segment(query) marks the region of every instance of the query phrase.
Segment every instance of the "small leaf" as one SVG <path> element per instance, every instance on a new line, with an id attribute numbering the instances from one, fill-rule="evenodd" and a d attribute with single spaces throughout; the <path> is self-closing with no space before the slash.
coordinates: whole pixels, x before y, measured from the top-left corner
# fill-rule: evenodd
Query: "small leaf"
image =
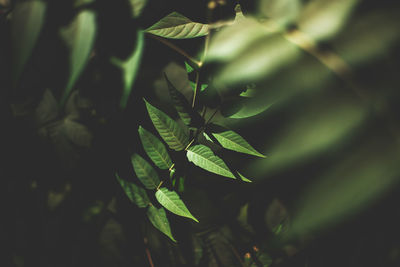
<path id="1" fill-rule="evenodd" d="M 223 160 L 214 154 L 212 150 L 208 147 L 204 145 L 196 145 L 189 148 L 187 152 L 187 157 L 189 161 L 194 163 L 195 165 L 208 171 L 213 173 L 227 177 L 236 179 L 235 175 L 233 174 Z"/>
<path id="2" fill-rule="evenodd" d="M 136 18 L 140 16 L 148 1 L 146 0 L 129 0 L 129 2 L 131 6 L 132 10 L 132 14 L 134 18 Z"/>
<path id="3" fill-rule="evenodd" d="M 69 49 L 69 59 L 70 69 L 69 78 L 63 95 L 61 101 L 61 105 L 63 106 L 69 95 L 75 83 L 84 69 L 87 63 L 94 44 L 97 29 L 96 22 L 96 14 L 91 10 L 83 10 L 76 16 L 71 24 L 60 31 L 61 35 Z"/>
<path id="4" fill-rule="evenodd" d="M 145 30 L 146 32 L 163 37 L 167 38 L 176 39 L 183 39 L 199 37 L 207 35 L 209 31 L 209 27 L 207 24 L 197 23 L 192 21 L 186 17 L 176 12 L 173 12 L 160 20 L 152 26 Z"/>
<path id="5" fill-rule="evenodd" d="M 194 71 L 194 68 L 189 64 L 185 61 L 185 67 L 188 74 Z"/>
<path id="6" fill-rule="evenodd" d="M 131 158 L 132 163 L 134 170 L 136 174 L 139 179 L 147 189 L 156 189 L 160 182 L 157 172 L 154 169 L 147 161 L 137 154 L 134 154 Z"/>
<path id="7" fill-rule="evenodd" d="M 130 200 L 140 208 L 144 208 L 148 206 L 150 202 L 147 195 L 146 191 L 142 188 L 131 182 L 129 182 L 120 178 L 118 174 L 116 173 L 115 175 L 121 186 Z"/>
<path id="8" fill-rule="evenodd" d="M 172 119 L 162 111 L 153 106 L 145 100 L 146 106 L 150 117 L 155 127 L 163 139 L 168 145 L 172 149 L 179 151 L 184 149 L 189 142 L 188 137 L 184 131 L 179 125 L 179 124 Z"/>
<path id="9" fill-rule="evenodd" d="M 212 132 L 211 133 L 224 148 L 238 152 L 244 153 L 260 157 L 265 158 L 265 156 L 254 149 L 245 139 L 235 132 L 231 130 L 227 129 L 224 128 L 218 125 L 213 125 L 208 129 Z"/>
<path id="10" fill-rule="evenodd" d="M 25 1 L 23 2 L 19 1 L 15 6 L 12 15 L 11 30 L 12 34 L 13 60 L 12 70 L 13 76 L 13 83 L 15 86 L 20 76 L 26 63 L 30 56 L 40 34 L 44 21 L 47 7 L 45 1 Z"/>
<path id="11" fill-rule="evenodd" d="M 164 145 L 158 138 L 148 131 L 141 126 L 140 125 L 138 132 L 145 151 L 149 157 L 154 163 L 155 165 L 161 169 L 169 169 L 172 165 L 172 161 L 169 155 L 165 146 Z"/>
<path id="12" fill-rule="evenodd" d="M 175 214 L 181 216 L 186 217 L 192 219 L 197 222 L 199 221 L 189 212 L 189 211 L 186 206 L 180 198 L 178 194 L 174 191 L 170 191 L 166 188 L 160 188 L 155 194 L 156 197 L 160 204 L 166 208 L 166 209 Z"/>
<path id="13" fill-rule="evenodd" d="M 152 205 L 150 205 L 147 211 L 147 215 L 150 221 L 153 225 L 156 228 L 169 237 L 172 241 L 176 242 L 171 232 L 171 230 L 169 222 L 165 211 L 163 207 L 161 207 L 158 209 Z"/>
<path id="14" fill-rule="evenodd" d="M 120 106 L 122 108 L 126 108 L 127 103 L 132 90 L 132 87 L 138 73 L 143 52 L 144 46 L 144 34 L 140 29 L 137 33 L 136 46 L 133 52 L 129 58 L 125 62 L 115 57 L 111 57 L 111 62 L 115 65 L 121 68 L 123 73 L 124 88 L 123 93 L 121 97 Z"/>
<path id="15" fill-rule="evenodd" d="M 200 88 L 200 92 L 204 91 L 208 86 L 208 84 L 201 84 Z M 191 88 L 192 86 L 192 88 L 194 92 L 196 88 L 196 84 L 195 82 L 189 81 Z"/>

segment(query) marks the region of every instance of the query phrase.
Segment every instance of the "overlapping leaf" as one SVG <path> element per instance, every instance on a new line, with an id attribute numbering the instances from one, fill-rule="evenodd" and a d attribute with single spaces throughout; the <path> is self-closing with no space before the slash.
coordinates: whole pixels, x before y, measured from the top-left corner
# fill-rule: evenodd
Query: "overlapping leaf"
<path id="1" fill-rule="evenodd" d="M 140 208 L 144 208 L 149 205 L 150 202 L 146 192 L 144 189 L 131 182 L 126 181 L 120 178 L 118 174 L 115 174 L 117 179 L 121 185 L 121 186 L 130 200 Z"/>
<path id="2" fill-rule="evenodd" d="M 207 35 L 209 30 L 209 25 L 205 24 L 194 22 L 182 15 L 176 12 L 173 12 L 162 19 L 150 27 L 145 30 L 146 32 L 163 37 L 167 38 L 178 39 L 182 39 L 193 38 L 202 36 Z"/>
<path id="3" fill-rule="evenodd" d="M 97 26 L 96 25 L 96 14 L 91 10 L 83 10 L 76 16 L 71 24 L 61 30 L 61 34 L 69 49 L 69 56 L 70 72 L 69 77 L 61 102 L 62 106 L 64 104 L 74 85 L 87 63 L 96 37 Z"/>
<path id="4" fill-rule="evenodd" d="M 154 169 L 147 161 L 137 154 L 134 154 L 131 159 L 134 170 L 136 174 L 139 179 L 147 189 L 156 189 L 160 182 L 157 172 Z"/>
<path id="5" fill-rule="evenodd" d="M 197 222 L 199 221 L 190 213 L 190 212 L 177 193 L 173 191 L 170 191 L 166 188 L 160 188 L 156 193 L 155 195 L 160 204 L 166 208 L 166 209 L 175 214 L 181 216 L 186 217 L 192 219 Z"/>
<path id="6" fill-rule="evenodd" d="M 145 101 L 148 112 L 151 119 L 155 127 L 163 139 L 168 145 L 172 149 L 179 151 L 184 149 L 189 142 L 188 137 L 184 130 L 180 127 L 178 123 L 176 122 L 163 112 L 150 104 L 146 101 Z"/>
<path id="7" fill-rule="evenodd" d="M 172 161 L 168 153 L 166 148 L 162 142 L 155 136 L 151 133 L 142 127 L 140 125 L 138 132 L 145 151 L 149 157 L 154 163 L 155 165 L 161 169 L 169 169 L 172 165 Z"/>
<path id="8" fill-rule="evenodd" d="M 158 208 L 158 209 L 152 205 L 150 205 L 147 211 L 147 215 L 150 221 L 153 225 L 156 228 L 169 237 L 172 241 L 176 242 L 171 232 L 171 230 L 169 222 L 165 211 L 163 207 Z"/>

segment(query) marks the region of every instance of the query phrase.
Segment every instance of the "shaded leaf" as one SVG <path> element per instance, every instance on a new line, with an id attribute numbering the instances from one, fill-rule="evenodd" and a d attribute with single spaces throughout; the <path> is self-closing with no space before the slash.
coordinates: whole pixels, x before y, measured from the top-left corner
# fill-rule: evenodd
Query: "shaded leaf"
<path id="1" fill-rule="evenodd" d="M 71 24 L 66 27 L 61 29 L 60 33 L 69 49 L 69 57 L 70 71 L 68 81 L 63 95 L 61 101 L 61 105 L 64 105 L 75 83 L 84 69 L 89 59 L 95 39 L 97 30 L 96 21 L 96 14 L 91 10 L 83 10 L 75 17 Z"/>
<path id="2" fill-rule="evenodd" d="M 176 242 L 171 232 L 171 230 L 169 222 L 165 211 L 163 207 L 161 207 L 158 209 L 152 205 L 150 205 L 147 210 L 147 215 L 150 221 L 153 225 L 156 228 L 169 237 L 172 241 Z"/>
<path id="3" fill-rule="evenodd" d="M 193 38 L 202 36 L 207 35 L 209 30 L 209 26 L 205 24 L 199 23 L 194 22 L 182 15 L 176 12 L 173 12 L 160 20 L 152 26 L 146 29 L 145 31 L 152 34 L 167 38 L 180 39 Z"/>
<path id="4" fill-rule="evenodd" d="M 186 217 L 192 219 L 197 222 L 199 221 L 189 212 L 189 211 L 186 206 L 180 198 L 178 194 L 174 191 L 170 191 L 166 188 L 160 188 L 156 193 L 155 195 L 160 204 L 166 208 L 166 209 L 175 214 L 181 216 Z"/>
<path id="5" fill-rule="evenodd" d="M 11 26 L 12 36 L 13 63 L 12 70 L 13 83 L 15 86 L 20 76 L 26 63 L 29 58 L 36 43 L 44 23 L 47 5 L 44 1 L 19 1 L 13 9 Z"/>
<path id="6" fill-rule="evenodd" d="M 141 126 L 139 126 L 139 128 L 138 132 L 145 151 L 149 157 L 154 163 L 155 165 L 161 169 L 169 169 L 172 165 L 172 161 L 169 155 L 165 146 L 164 145 L 158 138 L 148 131 Z"/>
<path id="7" fill-rule="evenodd" d="M 129 0 L 129 2 L 132 8 L 132 14 L 134 18 L 136 18 L 140 16 L 148 1 L 146 0 Z"/>
<path id="8" fill-rule="evenodd" d="M 144 189 L 131 182 L 129 182 L 120 178 L 118 174 L 116 173 L 115 175 L 121 186 L 130 200 L 140 208 L 144 208 L 148 206 L 150 202 L 146 192 Z"/>
<path id="9" fill-rule="evenodd" d="M 154 169 L 147 161 L 137 154 L 134 154 L 131 158 L 131 160 L 134 170 L 136 174 L 139 179 L 147 189 L 156 189 L 160 182 L 157 172 Z"/>
<path id="10" fill-rule="evenodd" d="M 145 101 L 148 112 L 151 119 L 155 127 L 164 141 L 168 144 L 171 149 L 178 151 L 183 150 L 189 142 L 188 137 L 184 131 L 177 122 L 176 122 L 163 112 L 150 104 L 146 101 Z"/>
<path id="11" fill-rule="evenodd" d="M 215 155 L 212 150 L 208 147 L 203 145 L 196 145 L 190 147 L 187 152 L 187 157 L 189 161 L 194 163 L 195 165 L 208 171 L 216 174 L 231 178 L 236 178 L 234 174 L 230 170 L 222 159 Z"/>
<path id="12" fill-rule="evenodd" d="M 142 55 L 144 47 L 144 35 L 143 31 L 138 30 L 137 33 L 136 45 L 134 50 L 130 57 L 125 61 L 123 61 L 115 57 L 111 57 L 111 62 L 122 69 L 123 75 L 124 89 L 121 97 L 120 106 L 121 108 L 125 108 L 132 90 L 132 87 L 138 73 Z"/>

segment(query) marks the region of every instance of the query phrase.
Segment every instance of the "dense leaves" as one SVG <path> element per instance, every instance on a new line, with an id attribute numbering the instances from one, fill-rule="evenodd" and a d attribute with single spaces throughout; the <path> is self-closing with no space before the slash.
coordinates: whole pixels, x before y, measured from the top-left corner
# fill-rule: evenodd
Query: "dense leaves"
<path id="1" fill-rule="evenodd" d="M 134 154 L 131 159 L 134 170 L 136 174 L 139 179 L 147 189 L 156 189 L 160 182 L 157 172 L 155 170 L 147 161 L 137 154 Z"/>

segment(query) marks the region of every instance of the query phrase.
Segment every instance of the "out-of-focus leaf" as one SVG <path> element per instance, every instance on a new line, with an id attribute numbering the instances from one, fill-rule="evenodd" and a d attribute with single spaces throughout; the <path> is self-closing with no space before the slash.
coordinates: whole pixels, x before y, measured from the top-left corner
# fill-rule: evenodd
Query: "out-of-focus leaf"
<path id="1" fill-rule="evenodd" d="M 137 154 L 134 154 L 131 158 L 132 163 L 134 170 L 136 174 L 139 179 L 147 189 L 156 189 L 160 182 L 157 172 L 154 169 L 147 161 Z"/>
<path id="2" fill-rule="evenodd" d="M 29 58 L 36 43 L 44 23 L 47 5 L 45 1 L 18 1 L 13 10 L 12 20 L 11 24 L 12 30 L 12 53 L 13 59 L 12 72 L 13 84 L 16 85 L 26 63 Z"/>
<path id="3" fill-rule="evenodd" d="M 81 147 L 90 147 L 92 143 L 92 139 L 93 137 L 91 133 L 89 131 L 87 127 L 80 123 L 74 121 L 70 119 L 66 118 L 64 121 L 63 128 L 65 136 L 73 143 Z"/>
<path id="4" fill-rule="evenodd" d="M 144 35 L 143 31 L 139 30 L 138 29 L 137 34 L 136 45 L 134 50 L 130 57 L 125 61 L 123 61 L 115 57 L 111 57 L 111 62 L 122 69 L 123 74 L 124 88 L 121 98 L 120 105 L 121 108 L 125 108 L 129 99 L 135 79 L 139 70 L 141 59 L 143 53 L 144 45 Z"/>
<path id="5" fill-rule="evenodd" d="M 152 34 L 167 38 L 178 39 L 182 39 L 193 38 L 203 36 L 208 34 L 209 28 L 207 24 L 198 23 L 194 22 L 180 14 L 176 12 L 173 12 L 160 20 L 152 26 L 146 29 L 145 31 Z"/>
<path id="6" fill-rule="evenodd" d="M 152 205 L 150 205 L 147 211 L 147 215 L 150 221 L 153 225 L 156 228 L 169 237 L 172 241 L 176 242 L 171 232 L 171 230 L 169 222 L 165 211 L 163 207 L 158 208 L 158 209 Z"/>
<path id="7" fill-rule="evenodd" d="M 158 138 L 148 131 L 141 126 L 139 126 L 139 128 L 138 132 L 145 151 L 149 157 L 154 163 L 155 165 L 161 169 L 169 169 L 172 165 L 172 161 L 169 155 L 165 146 L 164 145 Z"/>
<path id="8" fill-rule="evenodd" d="M 149 199 L 145 190 L 142 188 L 131 182 L 129 182 L 120 178 L 118 174 L 116 173 L 115 175 L 121 186 L 130 200 L 140 208 L 144 208 L 148 206 L 150 203 Z"/>
<path id="9" fill-rule="evenodd" d="M 173 191 L 170 191 L 166 188 L 160 188 L 156 193 L 155 195 L 160 204 L 166 208 L 166 209 L 175 214 L 181 216 L 189 218 L 197 222 L 199 222 L 190 212 L 177 193 Z"/>
<path id="10" fill-rule="evenodd" d="M 252 155 L 259 157 L 265 158 L 265 155 L 264 155 L 260 153 L 251 146 L 245 139 L 235 132 L 231 130 L 222 127 L 218 125 L 210 125 L 209 129 L 211 133 L 224 148 L 238 152 L 239 152 Z"/>
<path id="11" fill-rule="evenodd" d="M 259 3 L 259 8 L 258 10 L 261 15 L 272 21 L 276 24 L 280 26 L 284 26 L 288 24 L 293 22 L 298 16 L 301 9 L 301 4 L 299 0 L 260 0 Z"/>
<path id="12" fill-rule="evenodd" d="M 132 8 L 132 14 L 134 18 L 136 18 L 140 16 L 148 1 L 149 0 L 129 0 L 129 2 Z"/>
<path id="13" fill-rule="evenodd" d="M 74 19 L 71 24 L 64 28 L 62 28 L 60 32 L 62 37 L 69 48 L 69 57 L 70 71 L 67 84 L 61 100 L 61 106 L 63 106 L 67 99 L 75 83 L 84 69 L 89 59 L 96 36 L 97 29 L 95 12 L 91 10 L 82 10 Z"/>
<path id="14" fill-rule="evenodd" d="M 187 151 L 187 157 L 189 161 L 194 163 L 195 165 L 208 171 L 219 175 L 231 178 L 236 179 L 235 175 L 232 173 L 223 160 L 214 154 L 212 150 L 208 147 L 204 145 L 196 145 L 190 147 Z"/>
<path id="15" fill-rule="evenodd" d="M 155 127 L 164 141 L 168 144 L 171 149 L 178 151 L 183 150 L 189 142 L 188 137 L 185 132 L 178 123 L 171 118 L 163 112 L 150 104 L 146 101 L 145 101 L 148 112 L 151 119 Z"/>

